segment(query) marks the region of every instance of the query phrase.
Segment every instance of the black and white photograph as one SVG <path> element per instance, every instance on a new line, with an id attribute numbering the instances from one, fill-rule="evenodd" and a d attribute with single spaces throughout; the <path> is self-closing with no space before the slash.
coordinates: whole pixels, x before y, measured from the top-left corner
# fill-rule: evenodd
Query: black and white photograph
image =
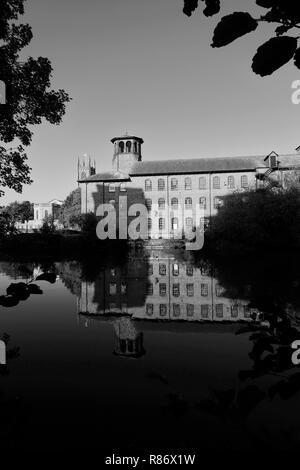
<path id="1" fill-rule="evenodd" d="M 206 469 L 204 455 L 221 459 L 222 465 L 232 465 L 238 452 L 249 458 L 265 453 L 270 458 L 283 452 L 287 460 L 300 446 L 300 3 L 292 0 L 0 0 L 0 451 L 12 456 L 33 453 L 97 456 L 96 468 L 152 468 L 176 465 Z"/>

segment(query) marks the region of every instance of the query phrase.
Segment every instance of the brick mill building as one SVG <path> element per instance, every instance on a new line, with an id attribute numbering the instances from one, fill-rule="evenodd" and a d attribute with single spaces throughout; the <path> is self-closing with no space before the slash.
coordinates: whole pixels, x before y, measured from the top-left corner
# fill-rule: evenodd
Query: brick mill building
<path id="1" fill-rule="evenodd" d="M 81 211 L 84 215 L 90 212 L 95 213 L 99 204 L 109 203 L 114 206 L 118 217 L 120 196 L 127 196 L 127 208 L 136 203 L 145 204 L 148 210 L 148 230 L 149 238 L 180 238 L 186 230 L 209 223 L 211 217 L 215 215 L 224 197 L 234 192 L 260 188 L 266 186 L 284 186 L 291 173 L 300 172 L 300 162 L 299 147 L 294 155 L 279 155 L 273 152 L 265 156 L 183 159 L 152 161 L 142 161 L 143 138 L 127 135 L 112 138 L 113 149 L 112 170 L 96 174 L 96 165 L 86 158 L 78 162 L 78 182 L 81 189 Z M 198 221 L 199 208 L 203 209 Z"/>

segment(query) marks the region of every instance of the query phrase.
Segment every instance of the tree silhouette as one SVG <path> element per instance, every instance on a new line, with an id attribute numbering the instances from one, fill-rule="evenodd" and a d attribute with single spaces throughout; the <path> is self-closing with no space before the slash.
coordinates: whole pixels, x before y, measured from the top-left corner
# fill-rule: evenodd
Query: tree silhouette
<path id="1" fill-rule="evenodd" d="M 295 67 L 300 68 L 300 53 L 299 40 L 300 36 L 295 33 L 300 27 L 300 3 L 294 0 L 256 0 L 256 3 L 259 8 L 257 18 L 253 18 L 248 12 L 236 12 L 222 17 L 215 29 L 212 43 L 212 47 L 222 47 L 229 44 L 238 38 L 256 30 L 261 22 L 276 24 L 275 35 L 259 47 L 252 61 L 252 70 L 257 74 L 263 77 L 271 74 L 294 58 Z M 205 8 L 203 12 L 205 16 L 212 16 L 220 12 L 221 4 L 221 0 L 202 0 L 205 4 Z M 184 0 L 184 6 L 183 11 L 187 16 L 191 16 L 193 12 L 197 9 L 199 4 L 198 0 Z M 289 32 L 291 35 L 285 35 Z"/>
<path id="2" fill-rule="evenodd" d="M 24 12 L 24 0 L 1 0 L 0 35 L 0 81 L 4 82 L 6 90 L 6 104 L 0 104 L 0 139 L 5 145 L 16 140 L 21 144 L 11 149 L 0 145 L 0 186 L 10 188 L 22 193 L 22 185 L 31 183 L 30 172 L 24 147 L 30 145 L 33 134 L 30 126 L 40 124 L 43 118 L 53 124 L 59 124 L 65 112 L 65 104 L 70 101 L 68 94 L 63 90 L 56 91 L 50 88 L 52 68 L 50 60 L 41 56 L 36 59 L 29 57 L 24 63 L 19 60 L 19 52 L 29 44 L 33 36 L 31 28 L 28 24 L 15 23 Z M 0 189 L 0 197 L 5 192 Z"/>

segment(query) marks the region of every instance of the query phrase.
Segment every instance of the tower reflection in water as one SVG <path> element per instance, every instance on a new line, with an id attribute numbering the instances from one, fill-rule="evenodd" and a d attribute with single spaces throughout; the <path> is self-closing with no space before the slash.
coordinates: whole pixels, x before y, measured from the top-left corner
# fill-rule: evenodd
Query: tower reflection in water
<path id="1" fill-rule="evenodd" d="M 207 268 L 198 268 L 185 261 L 179 260 L 173 255 L 160 251 L 149 251 L 146 256 L 144 251 L 141 256 L 137 255 L 130 256 L 125 266 L 111 266 L 103 268 L 92 282 L 86 281 L 81 281 L 81 290 L 78 300 L 78 313 L 80 319 L 87 327 L 91 321 L 104 319 L 113 323 L 116 339 L 114 353 L 125 357 L 140 357 L 144 354 L 142 324 L 139 320 L 144 320 L 160 322 L 171 322 L 225 323 L 250 322 L 257 318 L 260 313 L 255 309 L 250 308 L 246 300 L 234 299 L 226 297 L 224 290 L 217 280 L 212 276 Z"/>

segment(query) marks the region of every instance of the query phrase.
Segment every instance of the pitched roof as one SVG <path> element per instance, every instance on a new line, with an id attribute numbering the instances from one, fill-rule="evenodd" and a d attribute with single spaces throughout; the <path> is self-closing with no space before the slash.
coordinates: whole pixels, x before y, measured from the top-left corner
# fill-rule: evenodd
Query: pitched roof
<path id="1" fill-rule="evenodd" d="M 264 160 L 265 156 L 254 156 L 252 157 L 236 157 L 214 158 L 184 159 L 179 159 L 160 161 L 148 161 L 135 163 L 129 174 L 132 175 L 143 175 L 166 174 L 176 174 L 199 173 L 219 172 L 238 171 L 255 171 L 256 168 L 261 167 L 266 167 L 267 163 Z"/>
<path id="2" fill-rule="evenodd" d="M 88 177 L 87 178 L 79 179 L 78 182 L 97 182 L 108 181 L 112 182 L 119 181 L 129 181 L 130 179 L 128 175 L 124 173 L 111 171 L 107 171 L 107 172 L 98 173 Z"/>

